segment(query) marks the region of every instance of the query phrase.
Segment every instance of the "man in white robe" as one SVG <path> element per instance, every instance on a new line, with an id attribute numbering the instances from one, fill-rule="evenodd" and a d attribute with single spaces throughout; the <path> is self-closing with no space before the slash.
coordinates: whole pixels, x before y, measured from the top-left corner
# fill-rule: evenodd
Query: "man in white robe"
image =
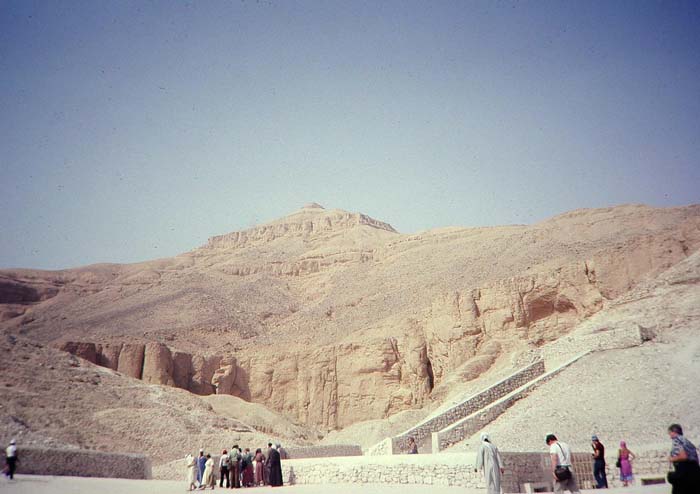
<path id="1" fill-rule="evenodd" d="M 481 442 L 476 459 L 475 471 L 482 470 L 484 475 L 488 494 L 501 494 L 501 476 L 504 472 L 502 460 L 499 452 L 496 446 L 490 442 L 489 434 L 481 433 Z"/>
<path id="2" fill-rule="evenodd" d="M 187 469 L 187 474 L 188 490 L 190 491 L 196 489 L 197 465 L 196 460 L 193 455 L 189 454 L 185 457 L 185 462 Z"/>

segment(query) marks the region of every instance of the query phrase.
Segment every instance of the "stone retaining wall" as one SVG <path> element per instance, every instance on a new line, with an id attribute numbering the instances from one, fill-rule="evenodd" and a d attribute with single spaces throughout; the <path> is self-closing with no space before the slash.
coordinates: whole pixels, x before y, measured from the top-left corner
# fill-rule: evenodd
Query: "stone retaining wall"
<path id="1" fill-rule="evenodd" d="M 439 431 L 432 434 L 431 449 L 434 453 L 441 451 L 452 445 L 469 437 L 483 428 L 502 414 L 516 402 L 525 396 L 537 386 L 547 381 L 585 355 L 585 353 L 577 356 L 553 370 L 526 384 L 508 395 L 481 409 L 475 413 L 456 422 Z"/>
<path id="2" fill-rule="evenodd" d="M 419 447 L 419 451 L 423 453 L 430 452 L 432 447 L 431 434 L 445 428 L 449 425 L 472 414 L 514 391 L 526 383 L 545 373 L 545 366 L 544 361 L 540 360 L 512 374 L 499 382 L 472 396 L 459 404 L 436 416 L 421 423 L 399 435 L 392 438 L 391 454 L 400 454 L 408 450 L 408 438 L 413 436 Z"/>
<path id="3" fill-rule="evenodd" d="M 18 447 L 19 460 L 17 473 L 22 474 L 113 478 L 138 479 L 151 479 L 151 463 L 149 458 L 143 455 L 113 453 L 76 449 L 49 449 L 27 446 Z"/>
<path id="4" fill-rule="evenodd" d="M 553 488 L 550 458 L 547 453 L 502 453 L 503 458 L 506 465 L 506 472 L 503 478 L 503 491 L 509 493 L 515 493 L 524 492 L 523 483 L 538 483 L 547 484 L 551 490 Z M 669 452 L 653 450 L 636 452 L 637 457 L 633 462 L 633 470 L 635 477 L 635 485 L 640 485 L 640 478 L 665 478 L 668 467 L 667 458 Z M 595 489 L 596 483 L 593 474 L 593 465 L 590 453 L 573 453 L 572 458 L 574 472 L 580 489 Z M 616 456 L 607 456 L 606 470 L 609 487 L 622 487 L 622 483 L 619 477 L 619 470 L 615 466 Z"/>
<path id="5" fill-rule="evenodd" d="M 319 461 L 311 459 L 287 460 L 282 462 L 283 476 L 286 484 L 334 484 L 341 483 L 352 484 L 375 483 L 458 486 L 469 488 L 485 488 L 482 475 L 474 472 L 475 453 L 454 453 L 430 455 L 396 455 L 380 457 L 365 456 L 361 457 L 329 458 Z M 503 493 L 524 493 L 524 483 L 542 483 L 552 488 L 551 466 L 548 453 L 526 453 L 501 452 L 505 470 L 502 482 Z M 645 477 L 664 477 L 666 468 L 665 460 L 667 453 L 659 451 L 643 451 L 638 453 L 638 458 L 633 464 L 636 478 Z M 574 471 L 580 486 L 584 488 L 592 488 L 593 482 L 591 453 L 573 453 Z M 610 487 L 620 486 L 618 471 L 614 466 L 614 457 L 608 457 L 608 478 Z"/>
<path id="6" fill-rule="evenodd" d="M 350 484 L 377 483 L 400 484 L 450 485 L 474 488 L 483 487 L 483 480 L 469 465 L 473 465 L 475 455 L 466 453 L 451 455 L 411 455 L 369 456 L 346 458 L 329 458 L 322 461 L 306 460 L 289 460 L 282 462 L 283 476 L 285 483 L 294 484 L 330 484 L 345 483 Z"/>
<path id="7" fill-rule="evenodd" d="M 362 456 L 362 448 L 358 445 L 346 445 L 340 444 L 336 445 L 322 445 L 303 447 L 284 447 L 289 459 L 318 458 L 334 457 L 357 456 Z"/>

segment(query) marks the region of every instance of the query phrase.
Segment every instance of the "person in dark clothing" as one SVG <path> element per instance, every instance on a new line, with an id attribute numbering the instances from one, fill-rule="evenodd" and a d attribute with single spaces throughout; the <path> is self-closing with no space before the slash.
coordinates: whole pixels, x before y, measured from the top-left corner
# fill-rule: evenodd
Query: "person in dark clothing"
<path id="1" fill-rule="evenodd" d="M 281 466 L 281 460 L 279 452 L 278 453 L 277 449 L 275 445 L 270 451 L 270 456 L 267 461 L 270 463 L 270 479 L 269 477 L 270 486 L 282 486 L 283 482 Z"/>
<path id="2" fill-rule="evenodd" d="M 241 488 L 240 478 L 241 472 L 240 466 L 241 458 L 241 453 L 238 445 L 234 445 L 230 453 L 230 460 L 231 464 L 230 468 L 232 473 L 232 488 Z"/>
<path id="3" fill-rule="evenodd" d="M 592 440 L 594 471 L 594 477 L 596 481 L 596 489 L 608 488 L 608 485 L 606 473 L 605 452 L 605 448 L 596 435 L 592 435 Z"/>
<path id="4" fill-rule="evenodd" d="M 700 492 L 700 467 L 697 448 L 691 441 L 684 437 L 682 427 L 678 424 L 672 424 L 668 430 L 669 436 L 672 441 L 672 448 L 669 457 L 669 461 L 674 465 L 674 471 L 669 473 L 667 479 L 672 485 L 672 494 L 696 494 Z"/>
<path id="5" fill-rule="evenodd" d="M 265 485 L 269 485 L 270 473 L 270 465 L 269 461 L 267 461 L 266 461 L 264 465 L 264 483 Z M 270 452 L 272 449 L 272 442 L 268 443 L 268 448 L 266 452 L 266 458 L 269 460 L 270 456 Z"/>
<path id="6" fill-rule="evenodd" d="M 224 486 L 224 478 L 226 483 L 226 488 L 230 488 L 230 456 L 225 448 L 219 460 L 220 480 L 219 484 L 220 488 Z"/>

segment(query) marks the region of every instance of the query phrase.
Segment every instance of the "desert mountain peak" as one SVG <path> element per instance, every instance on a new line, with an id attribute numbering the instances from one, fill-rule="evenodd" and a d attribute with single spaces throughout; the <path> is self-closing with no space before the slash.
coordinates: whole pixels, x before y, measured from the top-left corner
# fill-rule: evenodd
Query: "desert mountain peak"
<path id="1" fill-rule="evenodd" d="M 368 227 L 372 229 L 395 234 L 396 230 L 389 224 L 375 219 L 365 214 L 350 212 L 339 209 L 326 210 L 323 206 L 313 202 L 306 205 L 301 209 L 279 219 L 245 230 L 212 237 L 208 241 L 205 248 L 228 248 L 254 244 L 266 243 L 282 237 L 290 237 L 315 238 L 334 233 Z"/>

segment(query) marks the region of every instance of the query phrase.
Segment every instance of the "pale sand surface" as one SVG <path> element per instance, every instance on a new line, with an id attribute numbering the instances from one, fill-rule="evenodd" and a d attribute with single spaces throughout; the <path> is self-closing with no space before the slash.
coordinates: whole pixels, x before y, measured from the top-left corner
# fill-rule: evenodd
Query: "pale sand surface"
<path id="1" fill-rule="evenodd" d="M 184 483 L 175 481 L 108 479 L 19 475 L 13 482 L 0 477 L 0 492 L 23 494 L 159 494 L 185 492 Z M 262 487 L 249 489 L 236 490 L 235 492 L 296 494 L 352 494 L 357 492 L 383 494 L 397 493 L 406 494 L 416 494 L 428 492 L 432 494 L 484 494 L 486 490 L 435 486 L 412 485 L 360 484 L 338 484 L 334 485 L 316 485 L 288 486 L 277 488 Z M 604 492 L 610 494 L 663 494 L 670 493 L 670 485 L 609 489 Z M 587 493 L 598 492 L 591 490 L 583 490 Z M 222 491 L 217 487 L 216 491 Z"/>

